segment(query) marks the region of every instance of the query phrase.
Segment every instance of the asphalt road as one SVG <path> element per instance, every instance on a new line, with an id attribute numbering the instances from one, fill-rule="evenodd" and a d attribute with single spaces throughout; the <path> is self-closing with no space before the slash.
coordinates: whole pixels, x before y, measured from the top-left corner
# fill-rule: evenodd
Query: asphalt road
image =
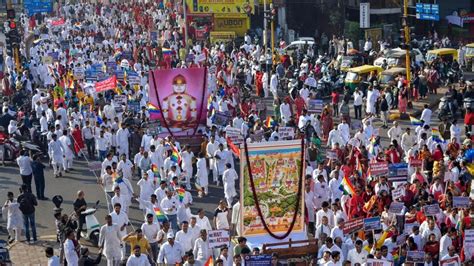
<path id="1" fill-rule="evenodd" d="M 73 209 L 72 204 L 75 200 L 77 191 L 82 189 L 85 193 L 85 198 L 90 207 L 95 201 L 100 200 L 100 204 L 96 216 L 102 224 L 108 211 L 105 194 L 98 184 L 95 176 L 88 168 L 86 161 L 74 160 L 74 171 L 64 174 L 62 178 L 54 178 L 52 168 L 47 167 L 45 172 L 46 184 L 46 188 L 45 195 L 51 199 L 55 195 L 61 195 L 64 199 L 62 207 L 64 213 L 70 213 Z M 54 240 L 56 236 L 55 226 L 53 214 L 54 204 L 50 200 L 46 201 L 39 201 L 39 205 L 36 210 L 36 221 L 39 238 L 45 240 Z M 6 201 L 6 195 L 8 191 L 12 191 L 17 195 L 21 180 L 16 163 L 10 163 L 5 166 L 0 166 L 0 205 Z M 192 191 L 194 202 L 192 209 L 194 215 L 199 208 L 205 209 L 207 217 L 212 217 L 213 211 L 216 207 L 219 200 L 224 198 L 223 187 L 217 187 L 210 182 L 210 195 L 202 199 L 197 197 L 197 191 Z M 143 221 L 143 215 L 142 211 L 138 209 L 138 203 L 134 202 L 129 211 L 129 217 L 134 227 L 140 226 Z M 380 120 L 376 120 L 375 124 L 380 130 L 381 141 L 385 146 L 388 142 L 387 129 L 382 129 Z M 6 222 L 3 218 L 0 222 L 0 239 L 6 239 Z M 439 124 L 436 113 L 433 113 L 432 120 L 432 125 L 435 126 Z M 410 126 L 409 121 L 405 120 L 400 122 L 402 128 Z M 136 193 L 138 194 L 139 190 L 136 186 L 136 181 L 132 181 Z M 474 79 L 474 73 L 467 74 L 467 79 Z M 34 184 L 33 191 L 35 191 Z"/>

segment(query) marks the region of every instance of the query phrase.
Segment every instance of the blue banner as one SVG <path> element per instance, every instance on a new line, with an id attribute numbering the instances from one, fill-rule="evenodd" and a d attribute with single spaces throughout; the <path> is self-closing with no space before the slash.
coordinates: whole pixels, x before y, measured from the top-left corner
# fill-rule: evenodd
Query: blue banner
<path id="1" fill-rule="evenodd" d="M 24 7 L 27 12 L 29 16 L 31 16 L 37 13 L 49 13 L 53 12 L 53 1 L 51 0 L 24 0 Z"/>

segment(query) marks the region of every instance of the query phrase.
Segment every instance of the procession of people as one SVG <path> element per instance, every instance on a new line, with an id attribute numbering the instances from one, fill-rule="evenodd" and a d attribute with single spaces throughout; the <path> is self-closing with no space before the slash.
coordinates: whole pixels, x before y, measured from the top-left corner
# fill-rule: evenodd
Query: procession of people
<path id="1" fill-rule="evenodd" d="M 15 159 L 21 179 L 21 194 L 9 193 L 1 211 L 7 219 L 9 241 L 25 241 L 33 245 L 38 241 L 34 209 L 46 199 L 45 186 L 54 178 L 66 179 L 77 170 L 78 162 L 86 162 L 90 168 L 96 162 L 97 183 L 104 192 L 104 198 L 90 198 L 80 188 L 76 195 L 62 195 L 73 202 L 74 214 L 70 217 L 57 211 L 55 218 L 60 252 L 48 247 L 45 252 L 50 265 L 98 265 L 103 255 L 108 265 L 244 265 L 247 255 L 259 255 L 263 246 L 252 246 L 240 232 L 240 146 L 229 138 L 232 129 L 247 143 L 278 143 L 293 139 L 304 139 L 304 175 L 302 183 L 307 237 L 317 239 L 318 249 L 309 255 L 312 265 L 369 265 L 367 260 L 387 262 L 378 265 L 470 265 L 474 260 L 474 194 L 471 190 L 474 154 L 471 131 L 474 111 L 467 108 L 461 115 L 454 112 L 437 123 L 430 103 L 426 104 L 417 118 L 407 112 L 415 102 L 428 98 L 435 102 L 443 95 L 436 95 L 446 69 L 457 62 L 434 61 L 429 64 L 413 62 L 411 80 L 404 74 L 399 75 L 393 84 L 382 86 L 373 72 L 356 88 L 332 86 L 326 91 L 314 85 L 327 77 L 332 79 L 341 73 L 341 58 L 353 48 L 346 38 L 321 36 L 316 46 L 306 45 L 290 55 L 282 51 L 286 44 L 282 39 L 273 55 L 254 38 L 246 34 L 242 43 L 211 43 L 185 39 L 182 4 L 165 1 L 150 2 L 130 1 L 126 3 L 99 4 L 80 3 L 61 6 L 58 16 L 45 17 L 39 25 L 34 16 L 23 21 L 22 28 L 34 35 L 33 44 L 21 46 L 22 67 L 15 65 L 14 57 L 6 56 L 0 139 L 0 149 L 11 138 L 32 141 L 42 152 L 21 149 Z M 173 92 L 170 96 L 158 95 L 163 101 L 159 108 L 151 101 L 152 71 L 156 69 L 188 69 L 206 68 L 205 98 L 200 99 L 206 111 L 205 124 L 200 125 L 197 100 L 185 93 L 186 79 L 181 75 L 172 80 Z M 83 239 L 86 223 L 84 211 L 97 200 L 106 201 L 109 214 L 99 218 L 98 255 L 91 257 Z M 474 97 L 472 84 L 462 81 L 450 84 L 445 96 L 462 107 L 462 98 Z M 165 124 L 157 122 L 156 114 L 175 119 L 183 130 L 195 125 L 193 138 L 181 138 Z M 209 247 L 209 231 L 226 230 L 236 243 L 214 249 Z M 112 88 L 98 91 L 97 84 L 110 69 L 126 74 Z M 211 200 L 216 206 L 215 210 L 194 209 L 194 200 Z M 452 47 L 455 43 L 447 38 L 432 37 L 437 47 Z M 142 210 L 142 217 L 130 217 L 130 208 L 135 206 Z M 368 231 L 361 226 L 374 217 L 378 224 Z M 278 254 L 272 254 L 271 265 L 281 265 Z M 374 45 L 369 37 L 364 46 L 369 53 Z M 218 193 L 209 190 L 209 186 L 221 188 Z M 143 223 L 134 225 L 131 221 L 139 219 Z M 220 119 L 217 114 L 225 114 L 226 120 Z M 273 103 L 267 108 L 265 100 Z M 87 79 L 91 74 L 96 80 Z"/>

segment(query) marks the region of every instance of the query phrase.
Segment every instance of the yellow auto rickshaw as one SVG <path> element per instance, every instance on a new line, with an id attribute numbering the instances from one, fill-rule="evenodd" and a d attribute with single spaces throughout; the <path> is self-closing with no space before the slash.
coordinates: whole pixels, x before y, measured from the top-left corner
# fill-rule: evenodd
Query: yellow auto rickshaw
<path id="1" fill-rule="evenodd" d="M 470 43 L 465 46 L 466 47 L 465 54 L 465 61 L 467 69 L 472 69 L 474 60 L 474 43 Z"/>
<path id="2" fill-rule="evenodd" d="M 384 70 L 380 75 L 378 80 L 381 87 L 385 88 L 389 86 L 396 85 L 396 78 L 400 75 L 406 75 L 406 68 L 398 67 L 394 67 L 387 70 Z"/>
<path id="3" fill-rule="evenodd" d="M 458 52 L 456 49 L 448 48 L 440 48 L 442 49 L 429 50 L 426 54 L 426 61 L 429 65 L 430 64 L 434 61 L 439 58 L 444 61 L 451 62 L 458 59 Z"/>
<path id="4" fill-rule="evenodd" d="M 344 82 L 346 86 L 348 86 L 353 92 L 356 87 L 359 87 L 361 82 L 367 82 L 369 78 L 369 76 L 372 72 L 372 78 L 374 75 L 376 79 L 383 70 L 383 68 L 378 66 L 368 65 L 364 65 L 357 67 L 348 69 L 348 71 L 346 74 Z M 363 86 L 364 88 L 360 88 L 361 90 L 365 90 L 365 86 Z"/>

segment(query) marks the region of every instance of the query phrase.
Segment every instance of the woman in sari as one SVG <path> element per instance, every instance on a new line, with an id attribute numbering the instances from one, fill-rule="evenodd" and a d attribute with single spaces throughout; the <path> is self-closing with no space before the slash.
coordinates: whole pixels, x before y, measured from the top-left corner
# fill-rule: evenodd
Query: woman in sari
<path id="1" fill-rule="evenodd" d="M 405 86 L 403 87 L 402 87 L 398 97 L 398 104 L 399 110 L 401 114 L 405 114 L 407 109 L 408 95 L 408 90 Z"/>
<path id="2" fill-rule="evenodd" d="M 323 135 L 323 139 L 326 140 L 328 138 L 330 130 L 332 130 L 333 126 L 333 122 L 332 113 L 330 109 L 331 108 L 326 107 L 322 112 L 321 119 L 322 123 Z"/>
<path id="3" fill-rule="evenodd" d="M 81 149 L 85 148 L 84 143 L 82 136 L 82 133 L 80 128 L 79 125 L 76 124 L 74 129 L 72 130 L 72 134 L 71 132 L 74 142 L 74 151 L 76 155 L 80 155 Z"/>

